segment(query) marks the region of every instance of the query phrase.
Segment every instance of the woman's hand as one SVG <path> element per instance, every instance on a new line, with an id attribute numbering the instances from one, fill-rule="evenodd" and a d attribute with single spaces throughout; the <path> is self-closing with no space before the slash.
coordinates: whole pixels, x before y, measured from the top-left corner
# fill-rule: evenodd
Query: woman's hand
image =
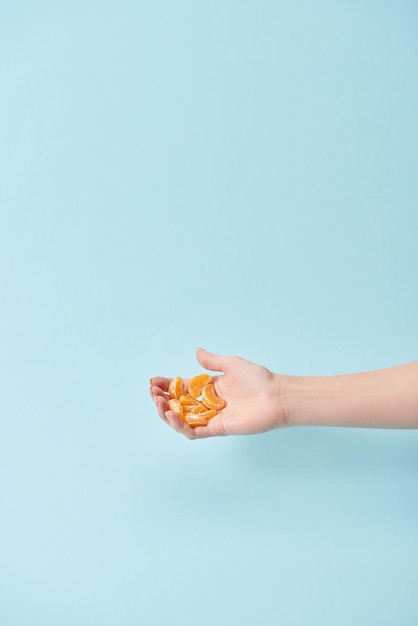
<path id="1" fill-rule="evenodd" d="M 168 409 L 168 388 L 171 378 L 154 377 L 150 381 L 150 393 L 155 402 L 159 416 L 175 430 L 191 439 L 234 434 L 238 435 L 259 433 L 287 425 L 287 417 L 280 400 L 281 391 L 284 377 L 273 373 L 266 368 L 236 356 L 231 357 L 216 355 L 199 348 L 197 352 L 197 359 L 202 367 L 222 374 L 213 376 L 212 380 L 216 392 L 226 403 L 226 407 L 208 422 L 207 426 L 193 428 L 183 422 L 175 412 Z"/>

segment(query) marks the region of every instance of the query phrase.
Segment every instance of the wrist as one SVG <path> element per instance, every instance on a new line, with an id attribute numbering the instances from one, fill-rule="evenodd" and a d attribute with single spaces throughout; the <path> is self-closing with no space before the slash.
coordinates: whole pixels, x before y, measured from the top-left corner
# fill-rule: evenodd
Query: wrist
<path id="1" fill-rule="evenodd" d="M 277 409 L 277 426 L 282 427 L 293 426 L 297 425 L 298 407 L 298 396 L 296 376 L 292 376 L 277 374 L 275 374 L 276 397 Z"/>
<path id="2" fill-rule="evenodd" d="M 330 390 L 323 385 L 325 380 L 318 377 L 292 376 L 281 376 L 280 393 L 280 403 L 284 416 L 285 426 L 321 425 L 321 413 L 324 407 L 324 399 L 330 395 Z"/>

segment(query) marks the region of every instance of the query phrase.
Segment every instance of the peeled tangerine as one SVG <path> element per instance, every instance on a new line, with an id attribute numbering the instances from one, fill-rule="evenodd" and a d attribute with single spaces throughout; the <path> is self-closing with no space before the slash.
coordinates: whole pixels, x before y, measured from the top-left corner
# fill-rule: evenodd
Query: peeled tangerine
<path id="1" fill-rule="evenodd" d="M 194 377 L 190 379 L 188 387 L 189 393 L 195 399 L 199 398 L 202 392 L 203 387 L 207 384 L 211 382 L 212 378 L 209 374 L 204 373 Z"/>
<path id="2" fill-rule="evenodd" d="M 169 395 L 171 399 L 179 399 L 181 395 L 182 395 L 186 392 L 185 391 L 183 387 L 183 382 L 182 377 L 178 376 L 173 378 L 170 382 L 168 390 Z"/>
<path id="3" fill-rule="evenodd" d="M 216 394 L 212 383 L 208 383 L 203 387 L 202 392 L 202 403 L 209 409 L 215 409 L 216 411 L 220 410 L 225 407 L 225 402 L 220 398 Z"/>
<path id="4" fill-rule="evenodd" d="M 169 408 L 178 414 L 182 421 L 193 427 L 200 426 L 206 426 L 209 420 L 215 416 L 226 405 L 225 401 L 217 396 L 212 383 L 212 377 L 208 374 L 204 373 L 196 376 L 190 379 L 187 391 L 184 387 L 184 383 L 181 377 L 176 377 L 171 380 L 169 386 L 168 391 L 170 398 L 168 402 Z"/>

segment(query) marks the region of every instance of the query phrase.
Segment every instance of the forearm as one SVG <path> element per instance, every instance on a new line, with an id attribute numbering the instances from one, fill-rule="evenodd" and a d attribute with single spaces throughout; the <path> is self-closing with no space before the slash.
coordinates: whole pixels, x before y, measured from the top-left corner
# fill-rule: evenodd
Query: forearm
<path id="1" fill-rule="evenodd" d="M 334 376 L 302 377 L 284 377 L 281 387 L 281 403 L 286 413 L 289 425 L 306 425 L 384 428 L 418 428 L 418 361 L 409 364 L 368 372 Z"/>

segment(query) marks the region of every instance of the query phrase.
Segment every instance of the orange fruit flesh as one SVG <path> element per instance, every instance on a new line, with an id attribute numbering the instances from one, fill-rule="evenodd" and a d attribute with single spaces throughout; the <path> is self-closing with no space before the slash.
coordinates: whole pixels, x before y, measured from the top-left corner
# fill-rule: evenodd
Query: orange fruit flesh
<path id="1" fill-rule="evenodd" d="M 177 413 L 182 421 L 193 427 L 200 426 L 206 426 L 209 420 L 216 416 L 219 410 L 225 407 L 226 403 L 222 399 L 217 396 L 213 385 L 211 382 L 212 378 L 209 374 L 203 373 L 190 379 L 187 391 L 183 385 L 183 379 L 179 376 L 172 379 L 169 384 L 168 393 L 170 397 L 168 404 L 169 408 Z"/>
<path id="2" fill-rule="evenodd" d="M 194 397 L 189 394 L 185 394 L 181 396 L 180 397 L 180 403 L 185 406 L 197 405 L 201 404 L 199 400 L 195 399 Z"/>
<path id="3" fill-rule="evenodd" d="M 214 409 L 209 409 L 205 411 L 204 411 L 199 414 L 199 417 L 204 418 L 207 420 L 209 420 L 217 415 L 218 411 Z"/>
<path id="4" fill-rule="evenodd" d="M 168 402 L 169 409 L 177 413 L 180 417 L 183 416 L 184 412 L 183 406 L 181 404 L 179 400 L 175 399 L 170 399 Z"/>
<path id="5" fill-rule="evenodd" d="M 225 406 L 225 402 L 220 398 L 216 394 L 212 383 L 208 383 L 203 387 L 202 394 L 202 403 L 209 409 L 221 410 Z"/>
<path id="6" fill-rule="evenodd" d="M 168 395 L 169 393 L 170 398 L 179 400 L 178 399 L 185 393 L 185 391 L 183 387 L 183 382 L 182 377 L 178 376 L 173 378 L 170 382 L 168 390 Z"/>
<path id="7" fill-rule="evenodd" d="M 201 403 L 197 404 L 191 405 L 182 405 L 185 415 L 186 413 L 199 414 L 205 412 L 207 410 L 205 406 Z"/>
<path id="8" fill-rule="evenodd" d="M 193 397 L 197 399 L 201 395 L 203 387 L 210 382 L 212 378 L 209 374 L 204 373 L 194 377 L 190 379 L 188 387 L 189 394 Z"/>
<path id="9" fill-rule="evenodd" d="M 201 416 L 188 413 L 188 414 L 185 415 L 184 420 L 186 423 L 192 427 L 201 426 L 207 426 L 208 422 L 208 420 Z"/>

